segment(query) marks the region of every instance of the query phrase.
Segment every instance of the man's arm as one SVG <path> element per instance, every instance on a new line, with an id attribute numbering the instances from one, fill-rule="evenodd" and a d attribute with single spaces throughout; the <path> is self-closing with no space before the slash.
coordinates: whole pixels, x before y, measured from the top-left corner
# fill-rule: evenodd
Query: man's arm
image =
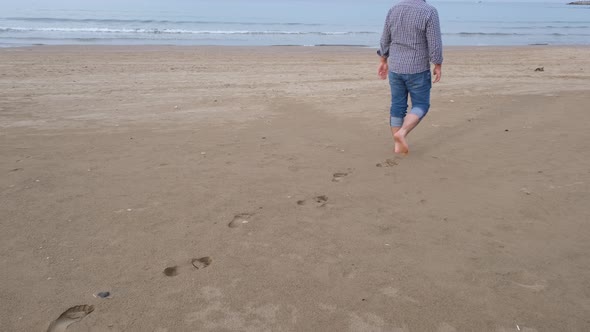
<path id="1" fill-rule="evenodd" d="M 384 27 L 380 42 L 380 49 L 376 52 L 381 58 L 380 64 L 378 68 L 378 76 L 382 79 L 387 78 L 388 72 L 388 65 L 387 60 L 389 56 L 389 52 L 391 43 L 391 24 L 390 19 L 391 9 L 387 15 L 384 25 Z"/>
<path id="2" fill-rule="evenodd" d="M 434 9 L 428 20 L 426 30 L 426 34 L 428 45 L 430 61 L 435 65 L 434 72 L 435 77 L 434 82 L 435 83 L 439 82 L 441 78 L 442 74 L 443 53 L 442 46 L 442 41 L 439 17 L 436 9 Z"/>

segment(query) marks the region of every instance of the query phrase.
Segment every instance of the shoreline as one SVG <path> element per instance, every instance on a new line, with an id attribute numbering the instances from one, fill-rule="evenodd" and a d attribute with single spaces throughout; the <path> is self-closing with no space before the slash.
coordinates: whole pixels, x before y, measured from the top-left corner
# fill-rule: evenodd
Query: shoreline
<path id="1" fill-rule="evenodd" d="M 23 45 L 0 47 L 0 51 L 4 49 L 23 48 L 120 48 L 122 49 L 127 48 L 131 49 L 136 48 L 201 48 L 206 48 L 210 49 L 215 48 L 257 49 L 274 48 L 302 48 L 307 49 L 320 48 L 328 48 L 373 49 L 378 49 L 378 46 L 356 45 L 349 45 L 345 44 L 339 45 L 251 45 L 182 45 L 168 44 L 164 45 L 144 44 L 117 45 L 103 44 L 84 45 L 82 44 L 35 44 L 33 45 Z M 512 45 L 445 45 L 443 49 L 460 49 L 497 48 L 501 49 L 538 47 L 559 48 L 590 48 L 590 44 L 549 44 L 542 43 L 538 44 Z"/>

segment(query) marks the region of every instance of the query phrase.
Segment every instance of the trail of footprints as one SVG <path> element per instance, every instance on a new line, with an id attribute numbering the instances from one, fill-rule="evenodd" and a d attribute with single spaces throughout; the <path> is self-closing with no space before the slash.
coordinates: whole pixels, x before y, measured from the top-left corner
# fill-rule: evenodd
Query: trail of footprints
<path id="1" fill-rule="evenodd" d="M 50 323 L 47 332 L 64 332 L 72 324 L 80 321 L 94 311 L 94 306 L 90 305 L 77 305 L 66 310 L 56 319 Z M 312 205 L 318 208 L 325 207 L 328 203 L 329 198 L 325 195 L 319 195 L 310 199 L 297 201 L 297 205 L 301 206 L 308 205 Z M 228 224 L 228 228 L 238 228 L 248 223 L 254 215 L 253 213 L 241 213 L 236 215 Z M 194 269 L 201 270 L 206 268 L 212 264 L 213 260 L 211 257 L 194 258 L 191 260 L 190 264 Z M 163 270 L 163 274 L 167 277 L 174 277 L 178 275 L 180 270 L 187 268 L 188 264 L 185 266 L 178 266 L 176 265 L 168 267 Z M 352 170 L 350 169 L 346 172 L 338 172 L 333 174 L 332 182 L 342 182 L 345 178 L 349 176 Z M 392 167 L 398 165 L 398 159 L 387 159 L 385 162 L 376 164 L 377 167 Z M 16 169 L 12 171 L 18 171 L 21 169 Z"/>

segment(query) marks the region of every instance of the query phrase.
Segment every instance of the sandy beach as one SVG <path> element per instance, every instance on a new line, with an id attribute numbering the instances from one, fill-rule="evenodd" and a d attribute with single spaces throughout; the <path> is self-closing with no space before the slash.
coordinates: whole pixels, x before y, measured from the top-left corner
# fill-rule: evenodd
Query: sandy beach
<path id="1" fill-rule="evenodd" d="M 590 331 L 590 130 L 590 47 L 447 47 L 442 82 L 434 86 L 430 114 L 409 138 L 410 156 L 395 157 L 388 125 L 389 84 L 376 78 L 377 57 L 374 49 L 335 47 L 40 47 L 0 48 L 0 331 L 43 331 L 65 310 L 75 305 L 92 304 L 96 310 L 67 331 L 500 331 Z M 192 260 L 210 256 L 210 265 L 194 264 Z M 110 299 L 95 298 L 94 294 L 109 291 Z"/>

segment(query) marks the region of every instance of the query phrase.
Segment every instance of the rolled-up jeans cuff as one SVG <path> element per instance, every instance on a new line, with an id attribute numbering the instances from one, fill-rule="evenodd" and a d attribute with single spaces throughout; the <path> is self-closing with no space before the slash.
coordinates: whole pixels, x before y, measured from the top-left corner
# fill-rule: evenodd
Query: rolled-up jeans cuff
<path id="1" fill-rule="evenodd" d="M 419 117 L 421 119 L 427 114 L 428 110 L 424 110 L 424 109 L 417 107 L 415 107 L 411 109 L 410 113 L 415 115 Z"/>
<path id="2" fill-rule="evenodd" d="M 393 127 L 401 127 L 403 123 L 403 118 L 396 117 L 390 116 L 390 126 Z"/>

